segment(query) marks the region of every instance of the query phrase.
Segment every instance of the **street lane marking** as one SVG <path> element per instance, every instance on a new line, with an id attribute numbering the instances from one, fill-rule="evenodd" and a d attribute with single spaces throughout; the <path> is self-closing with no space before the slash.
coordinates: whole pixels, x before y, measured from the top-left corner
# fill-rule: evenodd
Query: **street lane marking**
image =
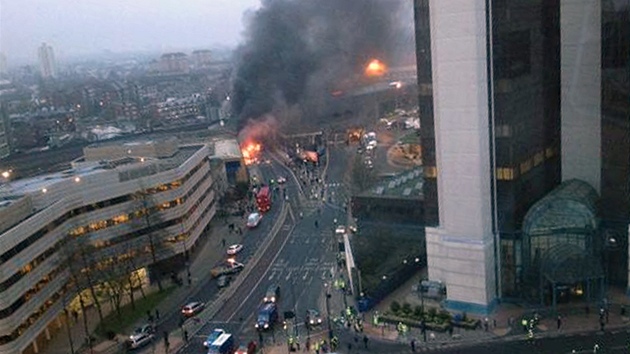
<path id="1" fill-rule="evenodd" d="M 293 271 L 294 270 L 289 270 L 289 272 L 285 278 L 285 279 L 287 282 L 290 278 Z"/>
<path id="2" fill-rule="evenodd" d="M 275 269 L 269 277 L 268 280 L 271 280 L 275 277 L 276 273 L 276 272 Z"/>
<path id="3" fill-rule="evenodd" d="M 308 278 L 309 272 L 310 271 L 306 271 L 303 277 L 302 276 L 302 280 L 306 280 L 307 276 Z"/>

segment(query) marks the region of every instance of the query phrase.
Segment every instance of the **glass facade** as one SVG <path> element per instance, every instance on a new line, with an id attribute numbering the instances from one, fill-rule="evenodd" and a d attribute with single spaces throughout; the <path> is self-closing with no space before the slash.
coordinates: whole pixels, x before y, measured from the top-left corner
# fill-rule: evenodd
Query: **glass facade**
<path id="1" fill-rule="evenodd" d="M 627 280 L 628 245 L 627 232 L 630 219 L 630 14 L 630 0 L 603 0 L 601 24 L 602 28 L 601 69 L 601 154 L 602 158 L 601 171 L 601 191 L 602 205 L 607 206 L 601 209 L 602 225 L 605 234 L 615 238 L 617 247 L 606 249 L 605 259 L 608 279 L 614 284 L 625 285 Z"/>
<path id="2" fill-rule="evenodd" d="M 425 226 L 435 226 L 439 224 L 439 213 L 438 204 L 434 125 L 431 55 L 431 42 L 429 0 L 414 0 L 414 7 L 416 46 L 417 73 L 418 91 L 418 102 L 421 131 L 422 161 L 424 168 L 424 176 L 425 180 L 423 185 L 425 221 Z"/>
<path id="3" fill-rule="evenodd" d="M 491 46 L 489 56 L 492 67 L 491 123 L 494 135 L 494 170 L 492 174 L 496 180 L 495 192 L 498 230 L 501 241 L 501 279 L 502 297 L 519 296 L 521 265 L 516 256 L 521 248 L 521 229 L 524 216 L 532 205 L 561 182 L 560 150 L 560 0 L 521 0 L 517 1 L 491 0 L 490 5 L 491 25 Z"/>
<path id="4" fill-rule="evenodd" d="M 572 240 L 539 235 L 532 244 L 523 242 L 523 221 L 530 208 L 562 182 L 562 119 L 572 119 L 571 114 L 561 118 L 563 74 L 577 76 L 575 68 L 562 72 L 561 51 L 571 52 L 561 42 L 566 31 L 574 30 L 571 15 L 577 15 L 568 12 L 561 18 L 561 6 L 575 4 L 558 0 L 485 0 L 486 18 L 489 98 L 491 176 L 496 225 L 499 239 L 501 298 L 521 297 L 525 290 L 525 267 L 532 256 L 524 250 L 547 249 L 557 242 L 576 243 L 571 232 L 564 233 Z M 607 280 L 615 284 L 627 286 L 628 242 L 628 226 L 630 222 L 630 0 L 602 0 L 584 3 L 584 7 L 567 7 L 564 11 L 574 11 L 578 8 L 588 11 L 591 5 L 601 9 L 601 14 L 584 13 L 583 21 L 597 20 L 601 25 L 601 40 L 594 40 L 578 33 L 576 44 L 567 39 L 566 46 L 578 45 L 587 50 L 582 41 L 597 45 L 601 52 L 601 84 L 594 82 L 601 90 L 601 117 L 595 112 L 593 119 L 601 120 L 601 165 L 597 164 L 602 208 L 596 211 L 600 227 L 592 233 L 593 244 L 577 242 L 576 247 L 593 248 L 587 252 L 603 262 Z M 425 226 L 439 226 L 435 132 L 433 102 L 431 48 L 430 0 L 414 0 L 415 17 L 419 104 L 424 172 Z M 570 21 L 561 32 L 561 19 Z M 568 59 L 565 65 L 582 65 Z M 572 178 L 572 171 L 566 170 L 566 178 Z M 578 81 L 584 77 L 568 77 Z M 580 151 L 564 151 L 570 155 Z M 580 124 L 577 118 L 569 123 Z"/>

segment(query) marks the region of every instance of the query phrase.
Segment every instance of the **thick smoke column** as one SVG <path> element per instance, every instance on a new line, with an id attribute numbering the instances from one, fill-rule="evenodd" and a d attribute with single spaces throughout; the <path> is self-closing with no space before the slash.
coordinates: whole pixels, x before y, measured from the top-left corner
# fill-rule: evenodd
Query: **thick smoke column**
<path id="1" fill-rule="evenodd" d="M 398 56 L 407 54 L 401 53 L 400 38 L 405 38 L 404 32 L 409 30 L 408 22 L 401 24 L 399 13 L 405 4 L 407 14 L 413 11 L 409 1 L 399 0 L 318 0 L 314 1 L 296 0 L 262 0 L 262 7 L 250 16 L 245 41 L 238 51 L 238 66 L 233 80 L 232 107 L 240 122 L 241 129 L 249 119 L 256 120 L 280 106 L 291 107 L 298 103 L 307 103 L 311 99 L 328 91 L 338 84 L 360 73 L 371 58 L 377 58 L 391 65 L 396 63 Z M 413 49 L 411 43 L 404 43 L 408 52 Z M 412 38 L 407 32 L 407 39 Z"/>

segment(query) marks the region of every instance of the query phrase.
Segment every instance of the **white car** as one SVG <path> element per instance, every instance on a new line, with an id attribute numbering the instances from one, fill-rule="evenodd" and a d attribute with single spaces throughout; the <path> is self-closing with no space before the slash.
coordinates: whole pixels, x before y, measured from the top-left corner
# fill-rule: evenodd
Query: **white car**
<path id="1" fill-rule="evenodd" d="M 144 346 L 150 343 L 154 338 L 154 334 L 152 333 L 141 333 L 137 334 L 134 334 L 129 337 L 127 341 L 128 348 L 131 349 L 136 349 Z"/>
<path id="2" fill-rule="evenodd" d="M 200 312 L 204 309 L 205 305 L 203 302 L 193 302 L 186 304 L 182 309 L 182 314 L 187 317 L 190 317 L 195 315 Z"/>
<path id="3" fill-rule="evenodd" d="M 242 251 L 243 247 L 243 245 L 241 244 L 233 244 L 228 247 L 227 252 L 228 255 L 235 255 Z"/>
<path id="4" fill-rule="evenodd" d="M 286 183 L 286 178 L 282 177 L 278 177 L 277 182 L 278 184 L 282 184 Z"/>
<path id="5" fill-rule="evenodd" d="M 248 216 L 247 223 L 247 227 L 252 228 L 257 227 L 260 222 L 260 221 L 262 218 L 262 214 L 258 213 L 252 213 Z"/>
<path id="6" fill-rule="evenodd" d="M 344 225 L 340 225 L 336 227 L 335 234 L 340 235 L 344 235 L 346 233 L 346 229 Z"/>

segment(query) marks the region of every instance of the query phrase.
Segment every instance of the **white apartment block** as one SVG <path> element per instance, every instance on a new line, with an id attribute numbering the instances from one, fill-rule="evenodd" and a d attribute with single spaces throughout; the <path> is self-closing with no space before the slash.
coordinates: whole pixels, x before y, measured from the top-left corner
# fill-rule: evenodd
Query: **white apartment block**
<path id="1" fill-rule="evenodd" d="M 215 195 L 218 164 L 211 162 L 213 148 L 205 145 L 178 146 L 175 139 L 164 141 L 152 141 L 121 143 L 86 148 L 84 158 L 74 163 L 71 170 L 14 181 L 0 187 L 0 354 L 37 353 L 55 333 L 62 329 L 64 309 L 86 286 L 85 281 L 79 280 L 75 283 L 71 274 L 91 274 L 98 282 L 99 274 L 116 270 L 108 268 L 131 257 L 137 270 L 152 265 L 154 254 L 157 261 L 180 255 L 194 247 L 215 214 Z M 90 266 L 76 260 L 78 245 L 89 248 Z M 73 266 L 68 267 L 70 256 L 72 261 Z M 155 247 L 150 247 L 150 238 Z"/>

